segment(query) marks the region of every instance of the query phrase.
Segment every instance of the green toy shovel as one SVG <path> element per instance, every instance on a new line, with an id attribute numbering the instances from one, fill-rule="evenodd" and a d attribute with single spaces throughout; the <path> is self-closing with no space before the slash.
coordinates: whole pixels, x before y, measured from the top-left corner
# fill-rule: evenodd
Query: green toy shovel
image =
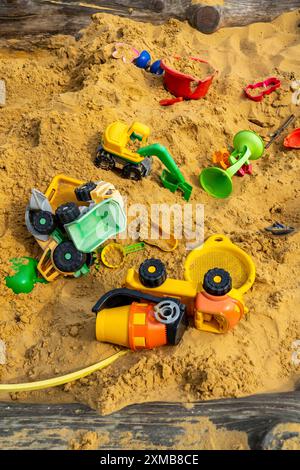
<path id="1" fill-rule="evenodd" d="M 210 195 L 216 198 L 225 198 L 229 197 L 233 189 L 232 180 L 233 175 L 238 172 L 240 168 L 250 160 L 257 160 L 263 155 L 264 149 L 264 143 L 259 135 L 252 131 L 240 131 L 235 135 L 233 143 L 234 150 L 230 156 L 229 161 L 231 165 L 226 171 L 218 167 L 211 167 L 203 170 L 200 175 L 200 183 L 204 190 Z"/>

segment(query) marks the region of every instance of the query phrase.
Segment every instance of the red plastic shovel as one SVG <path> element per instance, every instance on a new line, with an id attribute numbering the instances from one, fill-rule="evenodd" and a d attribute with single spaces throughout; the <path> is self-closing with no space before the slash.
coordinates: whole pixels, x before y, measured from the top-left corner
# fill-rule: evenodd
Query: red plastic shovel
<path id="1" fill-rule="evenodd" d="M 300 128 L 297 128 L 286 137 L 284 141 L 284 146 L 288 148 L 299 149 L 300 147 Z"/>

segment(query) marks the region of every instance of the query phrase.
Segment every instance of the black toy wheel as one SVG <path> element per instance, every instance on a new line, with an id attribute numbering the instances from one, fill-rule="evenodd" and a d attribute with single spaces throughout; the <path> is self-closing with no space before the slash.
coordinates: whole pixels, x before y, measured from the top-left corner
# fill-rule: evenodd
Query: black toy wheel
<path id="1" fill-rule="evenodd" d="M 154 288 L 158 287 L 164 283 L 167 277 L 166 267 L 163 262 L 158 259 L 153 259 L 153 258 L 144 261 L 140 266 L 139 271 L 139 278 L 142 284 L 146 287 Z"/>
<path id="2" fill-rule="evenodd" d="M 142 167 L 141 169 L 141 167 L 129 164 L 125 165 L 122 171 L 122 176 L 127 179 L 132 179 L 130 180 L 138 181 L 142 179 L 144 172 Z"/>
<path id="3" fill-rule="evenodd" d="M 78 206 L 73 202 L 69 202 L 61 205 L 56 209 L 56 215 L 58 222 L 62 225 L 64 225 L 72 222 L 78 218 L 80 214 L 80 211 Z"/>
<path id="4" fill-rule="evenodd" d="M 91 201 L 91 193 L 97 186 L 94 182 L 90 181 L 76 188 L 75 189 L 75 194 L 78 201 L 81 201 L 86 202 Z"/>
<path id="5" fill-rule="evenodd" d="M 94 163 L 96 167 L 106 170 L 110 170 L 114 169 L 115 165 L 115 161 L 112 155 L 107 152 L 103 149 L 100 149 L 97 153 Z"/>
<path id="6" fill-rule="evenodd" d="M 203 283 L 203 287 L 206 292 L 210 294 L 215 296 L 219 296 L 226 295 L 232 288 L 232 280 L 230 274 L 226 271 L 219 268 L 215 268 L 210 270 L 205 274 Z"/>
<path id="7" fill-rule="evenodd" d="M 38 233 L 43 235 L 47 235 L 51 234 L 54 230 L 56 226 L 55 215 L 48 211 L 38 210 L 36 211 L 31 211 L 31 212 L 30 216 L 32 225 L 34 228 Z"/>
<path id="8" fill-rule="evenodd" d="M 58 270 L 64 273 L 72 273 L 77 271 L 82 268 L 85 263 L 87 258 L 86 254 L 76 249 L 75 245 L 70 241 L 65 241 L 58 245 L 55 249 L 53 253 L 53 262 Z"/>

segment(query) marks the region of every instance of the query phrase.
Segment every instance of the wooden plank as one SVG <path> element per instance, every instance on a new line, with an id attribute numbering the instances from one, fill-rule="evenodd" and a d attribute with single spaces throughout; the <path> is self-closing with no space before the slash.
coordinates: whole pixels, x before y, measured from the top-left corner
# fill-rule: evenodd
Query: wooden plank
<path id="1" fill-rule="evenodd" d="M 229 430 L 247 432 L 251 449 L 261 449 L 276 424 L 289 422 L 300 423 L 300 391 L 286 393 L 258 395 L 239 399 L 233 399 L 199 402 L 187 407 L 178 403 L 148 403 L 129 406 L 122 410 L 106 416 L 101 416 L 86 406 L 73 404 L 61 405 L 51 405 L 11 403 L 0 403 L 0 449 L 25 449 L 29 448 L 58 449 L 66 449 L 71 438 L 79 431 L 95 431 L 102 437 L 106 432 L 110 439 L 101 445 L 101 438 L 99 448 L 110 449 L 118 449 L 124 433 L 131 433 L 132 439 L 141 442 L 141 447 L 154 446 L 172 447 L 173 442 L 183 431 L 183 426 L 187 423 L 191 423 L 201 417 L 208 417 L 218 427 L 224 427 Z"/>

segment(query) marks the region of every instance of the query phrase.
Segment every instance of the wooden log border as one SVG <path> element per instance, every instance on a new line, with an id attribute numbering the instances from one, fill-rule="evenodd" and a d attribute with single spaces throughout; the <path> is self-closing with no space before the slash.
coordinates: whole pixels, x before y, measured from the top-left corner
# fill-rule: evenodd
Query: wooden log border
<path id="1" fill-rule="evenodd" d="M 0 38 L 17 37 L 28 35 L 64 33 L 65 34 L 75 34 L 89 23 L 91 15 L 95 13 L 108 13 L 130 18 L 140 21 L 147 21 L 155 24 L 164 22 L 170 18 L 176 18 L 182 20 L 188 20 L 192 26 L 205 33 L 211 33 L 222 27 L 233 26 L 240 26 L 258 21 L 270 21 L 282 13 L 300 8 L 300 0 L 225 0 L 224 6 L 210 6 L 199 4 L 192 4 L 192 0 L 98 0 L 83 2 L 79 0 L 0 0 Z"/>
<path id="2" fill-rule="evenodd" d="M 12 403 L 0 403 L 0 449 L 68 449 L 68 436 L 73 435 L 78 431 L 96 431 L 102 436 L 105 432 L 109 433 L 109 443 L 99 447 L 106 449 L 120 449 L 120 440 L 124 434 L 130 432 L 133 439 L 138 440 L 147 448 L 149 442 L 154 446 L 171 446 L 175 439 L 182 431 L 183 424 L 192 422 L 201 417 L 208 417 L 218 427 L 224 427 L 229 430 L 241 431 L 247 433 L 251 449 L 264 449 L 272 434 L 272 429 L 279 423 L 295 422 L 300 424 L 300 391 L 286 393 L 257 395 L 244 398 L 198 402 L 188 406 L 178 403 L 144 403 L 130 406 L 106 416 L 101 416 L 86 406 L 74 404 L 53 405 Z M 70 431 L 60 435 L 59 430 Z M 277 449 L 280 444 L 276 443 Z"/>

